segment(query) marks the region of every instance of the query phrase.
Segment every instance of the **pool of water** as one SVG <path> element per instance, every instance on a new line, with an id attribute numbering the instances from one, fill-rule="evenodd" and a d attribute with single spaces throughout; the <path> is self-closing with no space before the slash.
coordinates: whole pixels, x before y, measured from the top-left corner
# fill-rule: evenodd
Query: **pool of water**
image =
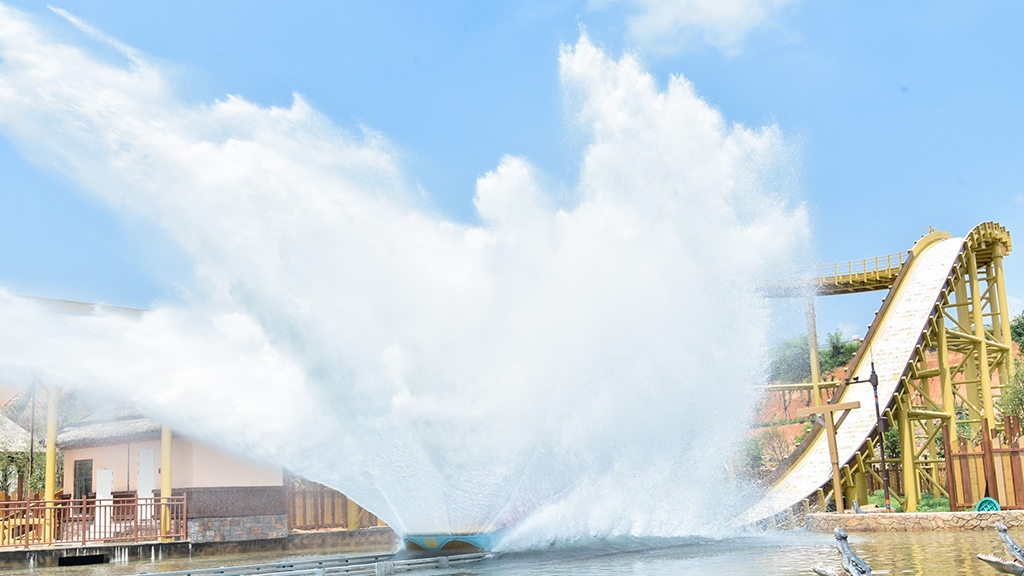
<path id="1" fill-rule="evenodd" d="M 436 570 L 413 572 L 425 575 L 449 574 L 491 576 L 520 575 L 745 575 L 808 575 L 813 565 L 839 569 L 839 558 L 832 536 L 802 531 L 787 531 L 758 534 L 725 540 L 685 539 L 618 539 L 595 541 L 577 545 L 553 546 L 549 549 L 506 553 L 501 558 L 444 571 Z M 994 576 L 995 571 L 975 558 L 979 552 L 1006 556 L 998 534 L 993 531 L 953 533 L 899 533 L 851 534 L 850 541 L 856 551 L 871 565 L 874 574 L 900 574 Z M 157 562 L 139 562 L 88 567 L 49 568 L 17 571 L 13 574 L 64 575 L 121 575 L 205 567 L 268 562 L 300 556 L 276 553 Z M 1024 533 L 1012 534 L 1020 541 L 1024 541 Z"/>

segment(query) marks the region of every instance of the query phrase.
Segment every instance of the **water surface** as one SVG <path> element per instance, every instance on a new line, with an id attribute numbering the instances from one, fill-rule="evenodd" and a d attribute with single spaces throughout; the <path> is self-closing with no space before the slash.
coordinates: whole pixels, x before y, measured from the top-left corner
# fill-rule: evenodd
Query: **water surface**
<path id="1" fill-rule="evenodd" d="M 612 539 L 569 545 L 553 546 L 549 549 L 506 553 L 499 559 L 447 570 L 416 571 L 425 576 L 448 574 L 491 576 L 520 575 L 725 575 L 809 575 L 813 565 L 839 569 L 839 558 L 832 536 L 802 531 L 759 534 L 724 540 L 694 539 Z M 996 572 L 975 558 L 979 552 L 1006 556 L 995 530 L 963 533 L 899 533 L 853 534 L 849 538 L 854 548 L 872 567 L 874 574 L 909 574 L 991 576 Z M 68 576 L 115 576 L 193 568 L 270 562 L 288 558 L 313 557 L 319 554 L 295 555 L 268 553 L 158 562 L 138 562 L 89 567 L 48 568 L 12 572 L 19 575 Z M 1019 539 L 1024 539 L 1024 534 L 1014 534 Z"/>

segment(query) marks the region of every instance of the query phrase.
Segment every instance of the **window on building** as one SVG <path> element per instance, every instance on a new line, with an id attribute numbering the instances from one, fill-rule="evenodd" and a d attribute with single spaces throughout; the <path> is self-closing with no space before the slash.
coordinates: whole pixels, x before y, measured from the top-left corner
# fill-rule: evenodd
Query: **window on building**
<path id="1" fill-rule="evenodd" d="M 86 460 L 74 460 L 74 476 L 73 497 L 80 500 L 84 495 L 88 495 L 92 490 L 92 483 L 93 461 L 91 458 Z"/>

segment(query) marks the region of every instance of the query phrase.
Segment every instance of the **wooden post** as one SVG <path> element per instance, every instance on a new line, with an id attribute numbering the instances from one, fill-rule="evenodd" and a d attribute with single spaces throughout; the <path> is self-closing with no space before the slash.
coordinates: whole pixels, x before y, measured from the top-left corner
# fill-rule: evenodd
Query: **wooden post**
<path id="1" fill-rule="evenodd" d="M 802 408 L 795 411 L 796 416 L 816 414 L 821 414 L 824 420 L 828 445 L 833 471 L 833 491 L 837 512 L 841 514 L 844 510 L 842 487 L 842 477 L 840 467 L 833 416 L 834 412 L 860 408 L 860 402 L 847 402 Z"/>
<path id="2" fill-rule="evenodd" d="M 1011 479 L 1013 484 L 1012 489 L 1014 495 L 1016 507 L 1024 506 L 1024 484 L 1022 484 L 1022 475 L 1019 443 L 1020 427 L 1020 423 L 1018 418 L 1014 416 L 1009 416 L 1005 418 L 1005 430 L 1008 438 L 1014 439 L 1009 445 L 1010 451 L 1010 461 Z"/>
<path id="3" fill-rule="evenodd" d="M 85 491 L 83 490 L 81 506 L 82 506 L 81 521 L 81 525 L 82 547 L 86 546 L 87 536 L 87 496 Z"/>
<path id="4" fill-rule="evenodd" d="M 964 498 L 963 502 L 965 506 L 971 506 L 974 501 L 971 480 L 971 468 L 968 455 L 964 454 L 959 454 L 956 459 L 959 461 L 960 476 L 963 487 L 963 494 Z M 960 447 L 963 452 L 967 452 L 968 445 L 964 439 L 960 439 Z"/>
<path id="5" fill-rule="evenodd" d="M 950 503 L 950 511 L 954 512 L 958 510 L 956 491 L 955 473 L 953 466 L 952 446 L 950 441 L 949 424 L 944 424 L 942 428 L 944 456 L 946 469 L 947 490 Z"/>
<path id="6" fill-rule="evenodd" d="M 347 529 L 351 530 L 355 530 L 359 528 L 360 514 L 360 507 L 355 502 L 348 498 L 347 503 Z"/>
<path id="7" fill-rule="evenodd" d="M 991 441 L 990 430 L 988 424 L 988 419 L 982 419 L 982 430 L 983 434 L 982 438 L 983 460 L 983 464 L 986 482 L 986 495 L 993 498 L 998 498 L 995 467 Z"/>
<path id="8" fill-rule="evenodd" d="M 134 541 L 136 543 L 138 543 L 139 537 L 139 514 L 138 496 L 137 491 L 133 496 L 132 508 Z"/>

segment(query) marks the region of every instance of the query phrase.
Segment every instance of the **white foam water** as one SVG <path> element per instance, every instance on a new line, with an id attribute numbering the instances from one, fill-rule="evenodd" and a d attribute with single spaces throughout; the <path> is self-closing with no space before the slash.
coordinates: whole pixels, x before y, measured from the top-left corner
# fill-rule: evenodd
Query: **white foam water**
<path id="1" fill-rule="evenodd" d="M 340 489 L 401 532 L 472 531 L 516 525 L 523 540 L 607 534 L 671 536 L 714 530 L 705 517 L 730 506 L 726 459 L 744 430 L 760 376 L 768 312 L 750 285 L 803 250 L 808 234 L 806 211 L 792 200 L 794 154 L 776 127 L 752 129 L 727 121 L 680 76 L 661 88 L 633 54 L 614 59 L 584 36 L 559 54 L 568 121 L 588 139 L 569 205 L 561 208 L 527 159 L 507 156 L 478 181 L 474 200 L 480 223 L 455 222 L 425 205 L 381 133 L 344 131 L 297 95 L 290 107 L 261 107 L 238 96 L 199 106 L 182 102 L 167 70 L 117 43 L 128 63 L 110 63 L 78 45 L 54 38 L 29 16 L 0 4 L 0 131 L 28 156 L 57 169 L 92 197 L 145 222 L 179 244 L 194 264 L 195 282 L 182 302 L 157 303 L 141 319 L 103 312 L 90 316 L 54 315 L 6 292 L 0 294 L 0 361 L 9 380 L 30 373 L 96 397 L 126 400 L 177 430 Z"/>

